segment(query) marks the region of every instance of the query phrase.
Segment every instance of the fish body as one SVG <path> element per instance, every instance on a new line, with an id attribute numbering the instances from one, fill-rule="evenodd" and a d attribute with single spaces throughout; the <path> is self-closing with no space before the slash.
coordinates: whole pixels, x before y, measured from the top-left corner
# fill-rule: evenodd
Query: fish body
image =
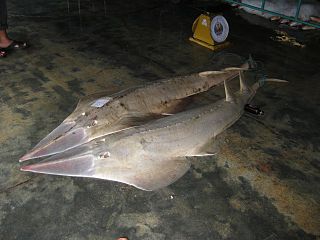
<path id="1" fill-rule="evenodd" d="M 103 93 L 90 96 L 80 101 L 73 113 L 68 116 L 63 122 L 46 137 L 42 140 L 29 152 L 19 159 L 21 161 L 56 154 L 78 146 L 99 137 L 150 121 L 152 119 L 156 119 L 168 114 L 178 112 L 185 99 L 190 96 L 206 91 L 211 88 L 220 84 L 225 80 L 235 77 L 238 73 L 239 69 L 248 69 L 248 64 L 246 63 L 239 68 L 231 68 L 220 71 L 209 71 L 185 76 L 181 76 L 164 80 L 147 85 L 128 89 L 110 96 L 105 96 Z"/>
<path id="2" fill-rule="evenodd" d="M 191 164 L 187 157 L 198 156 L 205 156 L 214 154 L 208 150 L 208 144 L 219 134 L 229 127 L 240 118 L 244 111 L 244 107 L 254 96 L 261 83 L 256 83 L 249 87 L 244 83 L 243 75 L 240 75 L 240 91 L 232 95 L 225 80 L 225 86 L 226 98 L 206 106 L 186 111 L 116 133 L 98 138 L 86 144 L 49 158 L 44 162 L 23 167 L 22 171 L 26 171 L 58 175 L 98 178 L 108 180 L 116 181 L 132 185 L 143 190 L 155 190 L 166 186 L 176 181 L 187 172 Z"/>

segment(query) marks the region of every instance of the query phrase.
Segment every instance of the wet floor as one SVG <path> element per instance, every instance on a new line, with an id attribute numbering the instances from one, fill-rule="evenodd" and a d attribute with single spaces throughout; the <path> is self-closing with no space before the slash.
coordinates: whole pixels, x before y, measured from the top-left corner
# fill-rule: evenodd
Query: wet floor
<path id="1" fill-rule="evenodd" d="M 320 32 L 294 32 L 284 27 L 277 30 L 291 33 L 304 47 L 295 46 L 291 43 L 275 41 L 278 33 L 272 30 L 275 24 L 249 16 L 251 22 L 261 21 L 264 27 L 252 24 L 228 8 L 214 8 L 215 4 L 204 2 L 174 4 L 164 1 L 125 1 L 113 2 L 100 0 L 74 1 L 15 0 L 9 2 L 10 24 L 10 34 L 16 38 L 28 39 L 32 47 L 24 51 L 14 52 L 5 59 L 0 59 L 0 112 L 0 239 L 114 239 L 121 236 L 127 236 L 131 239 L 257 239 L 265 240 L 284 239 L 320 239 L 320 161 L 319 146 Z M 19 171 L 18 159 L 61 122 L 74 108 L 79 98 L 98 91 L 107 90 L 111 92 L 163 78 L 206 70 L 215 70 L 240 64 L 250 53 L 267 75 L 291 81 L 286 85 L 268 85 L 261 89 L 254 99 L 254 103 L 260 105 L 266 113 L 263 117 L 245 115 L 217 139 L 218 155 L 202 159 L 192 158 L 193 165 L 184 177 L 168 187 L 154 192 L 145 192 L 123 184 L 108 181 L 32 174 Z M 214 11 L 223 11 L 230 23 L 232 45 L 226 50 L 215 53 L 189 42 L 193 20 L 200 14 L 198 8 Z M 203 103 L 210 98 L 203 96 L 195 99 Z"/>

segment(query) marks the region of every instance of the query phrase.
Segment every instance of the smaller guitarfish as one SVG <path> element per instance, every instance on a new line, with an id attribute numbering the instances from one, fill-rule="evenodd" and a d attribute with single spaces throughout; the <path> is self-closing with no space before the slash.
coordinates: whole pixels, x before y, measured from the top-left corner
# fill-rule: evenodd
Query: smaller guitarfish
<path id="1" fill-rule="evenodd" d="M 238 68 L 228 68 L 221 71 L 210 71 L 167 79 L 147 85 L 128 89 L 110 96 L 105 96 L 103 93 L 90 96 L 80 101 L 73 113 L 68 116 L 61 124 L 42 140 L 30 151 L 19 159 L 20 161 L 47 156 L 62 152 L 88 142 L 96 138 L 125 129 L 129 127 L 136 126 L 172 113 L 178 112 L 187 97 L 203 92 L 224 82 L 222 81 L 236 77 L 239 71 L 248 69 L 248 64 L 246 63 Z"/>

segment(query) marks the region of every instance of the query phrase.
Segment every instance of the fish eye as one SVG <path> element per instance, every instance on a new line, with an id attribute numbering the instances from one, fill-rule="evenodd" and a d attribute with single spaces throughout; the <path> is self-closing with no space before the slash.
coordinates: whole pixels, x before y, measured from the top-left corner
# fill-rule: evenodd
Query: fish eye
<path id="1" fill-rule="evenodd" d="M 94 120 L 91 124 L 86 127 L 89 128 L 90 128 L 96 125 L 97 125 L 98 121 L 96 120 Z"/>
<path id="2" fill-rule="evenodd" d="M 102 159 L 104 159 L 110 157 L 110 152 L 106 151 L 108 152 L 103 152 L 99 154 L 99 158 Z"/>

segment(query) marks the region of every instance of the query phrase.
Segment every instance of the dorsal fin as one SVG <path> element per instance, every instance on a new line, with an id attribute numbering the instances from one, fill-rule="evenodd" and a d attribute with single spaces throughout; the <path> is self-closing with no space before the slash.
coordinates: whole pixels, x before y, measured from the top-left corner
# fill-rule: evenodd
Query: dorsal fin
<path id="1" fill-rule="evenodd" d="M 225 94 L 226 98 L 226 102 L 233 102 L 234 100 L 234 99 L 231 93 L 228 85 L 226 80 L 224 80 Z"/>
<path id="2" fill-rule="evenodd" d="M 227 67 L 229 68 L 224 68 L 223 71 L 239 71 L 248 70 L 248 68 L 246 67 Z"/>
<path id="3" fill-rule="evenodd" d="M 208 77 L 220 74 L 225 74 L 225 72 L 223 71 L 203 71 L 205 72 L 200 72 L 199 75 L 201 77 Z"/>
<path id="4" fill-rule="evenodd" d="M 244 77 L 244 73 L 243 71 L 239 71 L 239 75 L 240 87 L 240 91 L 242 94 L 247 93 L 249 89 L 247 85 Z"/>

